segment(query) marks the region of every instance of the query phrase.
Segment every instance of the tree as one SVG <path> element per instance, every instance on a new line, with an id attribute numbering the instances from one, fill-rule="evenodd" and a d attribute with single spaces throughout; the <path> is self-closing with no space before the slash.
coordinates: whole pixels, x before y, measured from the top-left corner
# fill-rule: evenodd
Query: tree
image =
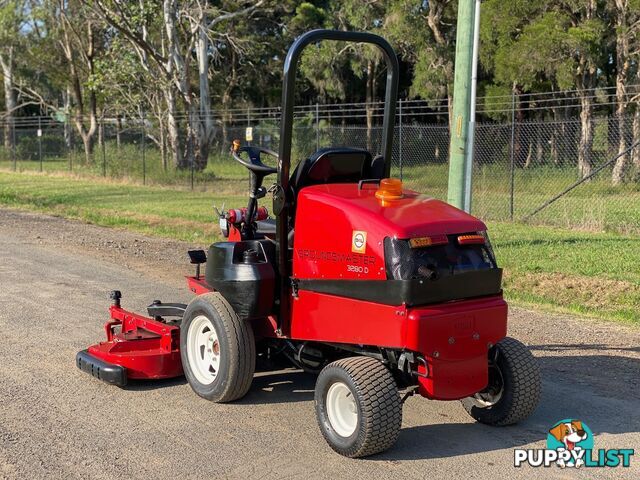
<path id="1" fill-rule="evenodd" d="M 14 117 L 18 107 L 17 91 L 15 87 L 15 53 L 20 41 L 20 31 L 24 18 L 24 1 L 9 0 L 0 1 L 0 67 L 3 79 L 4 99 L 5 105 L 4 122 L 4 148 L 13 148 L 13 139 Z"/>
<path id="2" fill-rule="evenodd" d="M 456 30 L 457 0 L 433 0 L 426 2 L 417 2 L 413 0 L 389 0 L 387 8 L 387 13 L 384 23 L 385 34 L 391 39 L 398 48 L 401 58 L 411 66 L 412 81 L 408 94 L 412 97 L 433 100 L 434 109 L 447 111 L 450 124 L 451 117 Z M 447 102 L 442 103 L 443 97 Z"/>
<path id="3" fill-rule="evenodd" d="M 581 127 L 577 165 L 580 177 L 588 177 L 593 170 L 592 155 L 593 131 L 593 92 L 598 82 L 600 73 L 607 59 L 607 53 L 602 40 L 606 31 L 601 5 L 594 0 L 577 1 L 573 0 L 547 0 L 538 2 L 497 0 L 487 0 L 485 7 L 485 23 L 482 32 L 484 67 L 493 74 L 495 84 L 512 85 L 517 94 L 545 83 L 559 89 L 576 89 L 580 102 Z"/>
<path id="4" fill-rule="evenodd" d="M 372 132 L 376 97 L 378 88 L 378 77 L 381 71 L 382 56 L 378 51 L 369 45 L 350 43 L 343 45 L 333 42 L 323 42 L 315 48 L 305 51 L 301 64 L 301 72 L 324 98 L 334 98 L 342 100 L 350 93 L 354 95 L 353 87 L 364 81 L 366 122 L 367 126 L 367 148 L 372 149 Z M 322 19 L 325 27 L 341 30 L 354 30 L 374 32 L 381 31 L 385 12 L 384 1 L 374 0 L 364 2 L 356 0 L 330 2 L 324 9 L 315 7 L 315 16 L 318 20 Z M 305 14 L 309 18 L 311 7 L 308 3 L 302 5 L 297 15 Z"/>
<path id="5" fill-rule="evenodd" d="M 162 0 L 162 27 L 159 35 L 151 35 L 148 28 L 149 17 L 160 8 L 159 2 L 126 2 L 122 0 L 84 0 L 88 4 L 93 5 L 102 18 L 133 45 L 146 69 L 153 63 L 154 72 L 161 75 L 171 87 L 166 89 L 169 135 L 176 167 L 184 167 L 192 164 L 198 169 L 204 169 L 207 163 L 210 144 L 213 137 L 214 127 L 211 105 L 209 80 L 211 61 L 217 55 L 218 39 L 228 37 L 226 30 L 230 22 L 252 15 L 262 7 L 266 0 L 251 1 L 221 1 L 216 7 L 203 0 L 182 1 Z M 178 108 L 176 95 L 180 98 L 187 117 L 185 141 L 185 162 L 182 156 L 178 128 Z M 197 84 L 191 82 L 194 72 L 197 79 Z"/>
<path id="6" fill-rule="evenodd" d="M 628 149 L 628 122 L 626 117 L 630 101 L 627 89 L 629 78 L 634 76 L 633 69 L 638 70 L 638 56 L 637 51 L 640 46 L 637 38 L 640 27 L 640 0 L 608 0 L 607 5 L 611 21 L 615 38 L 616 104 L 618 147 L 619 158 L 617 159 L 612 172 L 612 183 L 617 186 L 624 181 L 631 155 L 623 153 Z M 636 55 L 631 55 L 634 50 Z"/>
<path id="7" fill-rule="evenodd" d="M 90 162 L 93 153 L 95 137 L 98 129 L 97 112 L 97 101 L 96 90 L 89 83 L 90 79 L 96 72 L 96 62 L 100 52 L 104 50 L 103 40 L 103 31 L 97 21 L 81 3 L 59 0 L 51 12 L 51 20 L 50 27 L 51 31 L 56 30 L 57 40 L 68 68 L 70 92 L 73 98 L 74 123 L 83 142 L 86 163 Z"/>

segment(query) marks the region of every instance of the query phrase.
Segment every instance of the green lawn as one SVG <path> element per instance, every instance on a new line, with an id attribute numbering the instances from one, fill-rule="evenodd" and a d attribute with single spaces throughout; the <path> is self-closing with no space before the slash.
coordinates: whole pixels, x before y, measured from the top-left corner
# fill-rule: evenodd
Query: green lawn
<path id="1" fill-rule="evenodd" d="M 640 234 L 640 182 L 630 182 L 612 188 L 608 169 L 592 180 L 581 185 L 533 217 L 529 223 L 567 228 L 577 228 L 595 231 L 612 231 L 620 233 Z M 85 178 L 106 178 L 129 183 L 171 187 L 175 189 L 190 189 L 192 179 L 190 170 L 163 169 L 159 152 L 150 148 L 146 153 L 144 166 L 139 147 L 128 145 L 118 148 L 107 142 L 105 149 L 105 162 L 103 166 L 101 149 L 96 150 L 93 162 L 86 164 L 83 153 L 75 152 L 64 157 L 46 156 L 42 163 L 42 171 L 51 173 L 70 174 Z M 513 181 L 513 220 L 520 221 L 548 200 L 564 190 L 577 180 L 575 168 L 543 165 L 528 169 L 515 169 Z M 476 166 L 473 177 L 473 213 L 486 220 L 503 221 L 511 219 L 511 176 L 506 162 Z M 403 166 L 402 176 L 406 186 L 441 199 L 447 199 L 448 164 L 424 163 Z M 226 154 L 216 153 L 211 155 L 206 169 L 202 172 L 195 172 L 193 180 L 196 190 L 208 190 L 216 194 L 220 184 L 214 180 L 245 181 L 247 172 Z M 0 169 L 10 171 L 15 168 L 17 172 L 38 172 L 41 166 L 38 160 L 20 160 L 14 165 L 6 154 L 0 156 Z M 400 176 L 399 168 L 393 168 L 392 175 Z"/>
<path id="2" fill-rule="evenodd" d="M 517 304 L 532 305 L 604 318 L 640 323 L 640 237 L 634 234 L 623 235 L 611 232 L 584 232 L 565 229 L 490 221 L 489 230 L 498 261 L 505 270 L 505 291 L 509 300 Z M 105 226 L 125 228 L 150 234 L 204 243 L 218 239 L 218 230 L 213 211 L 213 205 L 237 206 L 246 203 L 247 180 L 240 177 L 210 180 L 205 188 L 194 191 L 150 186 L 145 187 L 99 179 L 81 179 L 64 176 L 0 172 L 0 205 L 8 206 L 59 215 Z"/>

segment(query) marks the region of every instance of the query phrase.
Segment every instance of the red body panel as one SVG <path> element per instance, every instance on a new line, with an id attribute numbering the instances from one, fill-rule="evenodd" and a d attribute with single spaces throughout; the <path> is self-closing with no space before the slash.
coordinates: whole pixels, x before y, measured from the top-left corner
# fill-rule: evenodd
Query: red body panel
<path id="1" fill-rule="evenodd" d="M 189 290 L 197 295 L 199 295 L 213 291 L 213 289 L 208 285 L 203 277 L 195 278 L 197 277 L 188 276 L 184 278 L 186 278 Z"/>
<path id="2" fill-rule="evenodd" d="M 112 304 L 110 311 L 112 321 L 105 323 L 105 329 L 107 336 L 107 341 L 88 347 L 88 353 L 108 363 L 124 366 L 127 370 L 127 377 L 133 379 L 156 379 L 176 377 L 183 374 L 179 348 L 179 327 L 170 325 L 125 310 Z M 121 333 L 113 333 L 116 326 L 121 326 Z"/>
<path id="3" fill-rule="evenodd" d="M 484 223 L 460 210 L 443 202 L 408 190 L 404 190 L 404 198 L 390 202 L 385 207 L 375 196 L 376 186 L 365 184 L 361 190 L 356 184 L 328 184 L 303 188 L 298 194 L 296 213 L 293 266 L 293 276 L 302 279 L 316 278 L 335 279 L 344 278 L 385 279 L 384 250 L 384 237 L 408 238 L 432 235 L 474 232 L 487 229 Z M 354 232 L 364 232 L 364 248 L 358 249 L 354 244 Z"/>
<path id="4" fill-rule="evenodd" d="M 500 296 L 454 302 L 408 309 L 403 306 L 390 306 L 301 290 L 298 297 L 294 299 L 290 337 L 294 339 L 376 346 L 409 350 L 424 355 L 429 370 L 426 378 L 420 378 L 420 393 L 427 397 L 441 400 L 463 398 L 481 390 L 487 385 L 487 350 L 506 335 L 507 305 Z"/>

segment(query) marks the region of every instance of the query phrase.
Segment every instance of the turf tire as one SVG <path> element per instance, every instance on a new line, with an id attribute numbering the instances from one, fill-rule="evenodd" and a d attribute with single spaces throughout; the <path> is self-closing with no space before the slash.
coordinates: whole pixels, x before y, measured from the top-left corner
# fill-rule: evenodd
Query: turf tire
<path id="1" fill-rule="evenodd" d="M 359 356 L 339 360 L 329 364 L 319 374 L 315 389 L 315 404 L 318 423 L 322 434 L 333 450 L 342 455 L 353 458 L 369 456 L 383 451 L 395 444 L 401 427 L 402 417 L 402 406 L 396 383 L 389 370 L 380 361 L 369 357 Z M 348 437 L 340 436 L 332 426 L 327 411 L 327 394 L 331 386 L 337 382 L 342 382 L 348 387 L 355 400 L 357 408 L 357 423 L 354 433 Z"/>
<path id="2" fill-rule="evenodd" d="M 255 370 L 256 356 L 256 349 L 254 336 L 251 325 L 248 321 L 239 318 L 225 299 L 217 291 L 197 296 L 188 305 L 182 320 L 180 344 L 183 369 L 188 382 L 196 394 L 208 400 L 219 403 L 230 402 L 243 397 L 250 388 Z M 194 319 L 202 314 L 212 322 L 218 337 L 220 352 L 220 363 L 217 376 L 212 383 L 206 384 L 199 381 L 194 374 L 187 355 L 187 333 Z"/>
<path id="3" fill-rule="evenodd" d="M 490 406 L 482 406 L 475 397 L 469 397 L 461 400 L 462 404 L 467 412 L 478 422 L 490 425 L 503 426 L 518 423 L 531 415 L 538 405 L 541 392 L 541 377 L 538 362 L 526 346 L 517 340 L 509 337 L 505 337 L 493 347 L 489 354 L 489 358 L 495 358 L 495 364 L 501 373 L 503 384 L 503 393 L 497 402 Z"/>

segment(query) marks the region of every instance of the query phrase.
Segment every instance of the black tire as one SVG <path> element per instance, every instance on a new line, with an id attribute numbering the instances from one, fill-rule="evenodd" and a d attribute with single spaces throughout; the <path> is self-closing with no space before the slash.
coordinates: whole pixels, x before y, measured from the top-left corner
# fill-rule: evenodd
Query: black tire
<path id="1" fill-rule="evenodd" d="M 541 378 L 539 366 L 535 358 L 524 344 L 512 338 L 506 337 L 496 344 L 489 353 L 490 370 L 488 387 L 474 396 L 466 398 L 461 401 L 466 411 L 478 422 L 490 425 L 503 426 L 518 423 L 531 415 L 538 405 L 541 391 Z M 493 397 L 498 399 L 494 402 L 480 401 L 489 399 Z M 500 383 L 502 386 L 500 394 Z"/>
<path id="2" fill-rule="evenodd" d="M 391 447 L 396 441 L 401 427 L 402 417 L 402 406 L 396 383 L 389 370 L 379 361 L 373 358 L 360 356 L 342 359 L 329 364 L 323 369 L 318 377 L 315 389 L 315 402 L 317 419 L 322 434 L 333 450 L 342 455 L 353 458 L 367 456 L 381 452 Z M 348 437 L 340 435 L 331 424 L 327 410 L 327 395 L 331 386 L 337 383 L 341 383 L 347 386 L 357 405 L 357 422 L 354 432 Z"/>
<path id="3" fill-rule="evenodd" d="M 189 303 L 182 320 L 180 340 L 181 358 L 184 372 L 187 379 L 194 392 L 205 399 L 220 403 L 236 400 L 244 396 L 250 388 L 255 369 L 256 357 L 256 349 L 254 335 L 250 324 L 245 320 L 239 318 L 225 299 L 216 292 L 201 295 L 195 298 Z M 198 374 L 193 371 L 199 367 L 190 364 L 187 348 L 189 330 L 196 319 L 205 316 L 212 324 L 218 339 L 219 359 L 217 374 L 214 380 L 210 383 L 204 383 L 198 379 Z"/>

